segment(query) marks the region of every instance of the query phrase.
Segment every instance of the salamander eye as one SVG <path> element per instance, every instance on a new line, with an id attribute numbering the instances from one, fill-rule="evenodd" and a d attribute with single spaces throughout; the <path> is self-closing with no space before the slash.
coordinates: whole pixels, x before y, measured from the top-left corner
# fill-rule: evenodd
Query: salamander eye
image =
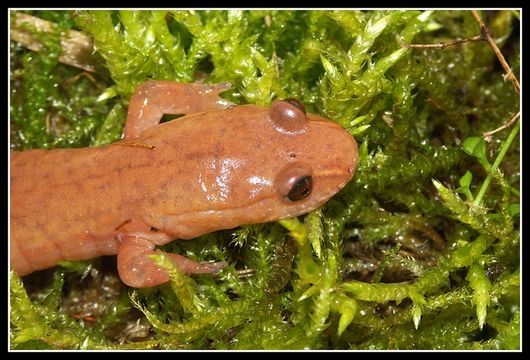
<path id="1" fill-rule="evenodd" d="M 277 175 L 276 182 L 278 191 L 282 197 L 287 203 L 300 201 L 308 197 L 311 193 L 313 186 L 312 168 L 308 164 L 298 161 L 300 162 L 295 162 L 288 165 Z"/>
<path id="2" fill-rule="evenodd" d="M 311 193 L 313 180 L 311 176 L 306 176 L 297 180 L 296 182 L 287 195 L 287 198 L 292 201 L 298 201 L 303 199 L 307 197 Z"/>
<path id="3" fill-rule="evenodd" d="M 277 100 L 272 103 L 270 110 L 270 118 L 278 131 L 284 133 L 291 135 L 292 134 L 301 134 L 305 131 L 309 122 L 306 115 L 304 106 L 296 99 L 288 99 L 286 100 Z"/>
<path id="4" fill-rule="evenodd" d="M 284 101 L 286 101 L 300 109 L 305 115 L 306 113 L 305 107 L 298 99 L 292 98 L 284 99 Z"/>

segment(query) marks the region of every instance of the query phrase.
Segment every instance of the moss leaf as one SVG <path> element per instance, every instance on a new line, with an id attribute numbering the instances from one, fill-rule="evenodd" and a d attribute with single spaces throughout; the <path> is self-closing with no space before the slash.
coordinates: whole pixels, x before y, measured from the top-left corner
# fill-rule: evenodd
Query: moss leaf
<path id="1" fill-rule="evenodd" d="M 487 315 L 487 309 L 490 303 L 490 290 L 492 286 L 482 266 L 479 263 L 475 262 L 469 267 L 466 278 L 469 282 L 474 292 L 472 298 L 472 302 L 476 307 L 477 316 L 480 328 L 482 329 Z"/>

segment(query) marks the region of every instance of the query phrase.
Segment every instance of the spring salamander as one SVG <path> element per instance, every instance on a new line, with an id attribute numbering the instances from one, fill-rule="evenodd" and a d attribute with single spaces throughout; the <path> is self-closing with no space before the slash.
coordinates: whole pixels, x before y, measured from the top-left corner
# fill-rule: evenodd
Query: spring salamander
<path id="1" fill-rule="evenodd" d="M 152 287 L 170 280 L 167 273 L 151 261 L 148 255 L 157 253 L 156 246 L 165 244 L 175 239 L 189 239 L 217 230 L 233 228 L 243 224 L 263 223 L 304 214 L 322 205 L 342 188 L 353 176 L 358 158 L 356 141 L 340 126 L 314 114 L 306 114 L 303 105 L 296 100 L 277 100 L 268 108 L 251 105 L 235 106 L 217 96 L 229 85 L 182 84 L 169 81 L 150 81 L 140 85 L 131 99 L 123 139 L 113 144 L 94 148 L 12 151 L 10 161 L 10 263 L 13 270 L 21 276 L 54 266 L 65 259 L 72 261 L 117 254 L 118 272 L 123 282 L 132 287 Z M 184 273 L 217 273 L 225 263 L 197 262 L 177 254 L 167 254 Z M 177 120 L 159 123 L 163 114 L 186 114 Z"/>

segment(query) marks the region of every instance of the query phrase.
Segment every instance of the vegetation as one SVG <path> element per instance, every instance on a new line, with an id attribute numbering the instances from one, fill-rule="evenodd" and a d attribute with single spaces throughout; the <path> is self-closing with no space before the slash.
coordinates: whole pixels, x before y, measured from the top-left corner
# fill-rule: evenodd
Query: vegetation
<path id="1" fill-rule="evenodd" d="M 276 98 L 299 98 L 309 111 L 332 119 L 345 127 L 360 144 L 360 162 L 354 179 L 331 201 L 303 217 L 208 234 L 192 241 L 175 241 L 165 248 L 198 259 L 224 260 L 230 264 L 218 277 L 182 275 L 161 257 L 155 260 L 171 269 L 172 283 L 143 291 L 125 287 L 117 277 L 113 257 L 67 264 L 23 278 L 11 273 L 10 347 L 16 349 L 520 349 L 520 162 L 519 119 L 505 129 L 484 138 L 483 133 L 497 128 L 518 113 L 520 97 L 512 82 L 503 80 L 504 69 L 487 41 L 465 41 L 451 46 L 410 48 L 408 44 L 437 44 L 484 34 L 471 11 L 178 11 L 37 11 L 29 13 L 57 24 L 56 32 L 33 32 L 46 47 L 37 53 L 11 41 L 11 149 L 96 146 L 119 140 L 129 99 L 137 85 L 151 78 L 182 81 L 230 82 L 233 87 L 222 95 L 233 102 L 267 105 Z M 517 78 L 520 64 L 519 11 L 478 11 Z M 91 74 L 59 62 L 61 36 L 75 28 L 94 38 L 95 55 L 102 59 L 105 71 Z"/>

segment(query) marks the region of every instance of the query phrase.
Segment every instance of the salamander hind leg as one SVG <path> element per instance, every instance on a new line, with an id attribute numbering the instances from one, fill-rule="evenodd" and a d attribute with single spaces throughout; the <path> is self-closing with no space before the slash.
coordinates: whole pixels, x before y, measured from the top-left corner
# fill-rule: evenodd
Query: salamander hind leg
<path id="1" fill-rule="evenodd" d="M 172 81 L 152 80 L 142 84 L 137 88 L 130 101 L 126 123 L 124 131 L 124 140 L 137 138 L 142 131 L 148 128 L 158 125 L 161 119 L 164 114 L 180 114 L 187 115 L 202 112 L 209 112 L 224 109 L 234 104 L 226 100 L 219 97 L 220 93 L 230 88 L 230 84 L 226 83 L 214 84 L 185 84 Z"/>
<path id="2" fill-rule="evenodd" d="M 149 255 L 160 254 L 161 250 L 155 250 L 155 244 L 148 239 L 137 235 L 125 235 L 121 237 L 121 242 L 119 247 L 117 260 L 119 276 L 124 283 L 130 287 L 143 288 L 156 286 L 169 281 L 169 276 L 165 270 L 154 263 L 149 257 Z M 222 262 L 214 263 L 197 262 L 178 254 L 166 253 L 182 272 L 190 274 L 216 274 L 226 265 Z"/>

